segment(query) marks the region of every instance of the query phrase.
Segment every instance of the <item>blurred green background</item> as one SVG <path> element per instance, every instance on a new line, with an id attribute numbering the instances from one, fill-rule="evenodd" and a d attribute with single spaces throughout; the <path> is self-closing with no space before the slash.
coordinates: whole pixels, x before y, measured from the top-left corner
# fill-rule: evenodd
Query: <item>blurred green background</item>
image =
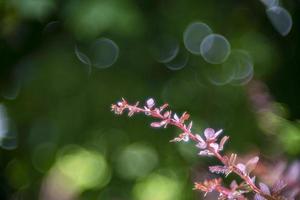
<path id="1" fill-rule="evenodd" d="M 179 132 L 173 128 L 163 129 L 155 129 L 148 127 L 151 120 L 143 116 L 134 116 L 134 119 L 123 116 L 115 116 L 110 110 L 110 105 L 123 97 L 132 103 L 152 97 L 160 104 L 168 102 L 173 110 L 179 113 L 186 111 L 190 113 L 194 122 L 194 131 L 201 133 L 206 127 L 223 128 L 225 134 L 232 137 L 225 150 L 238 152 L 242 155 L 248 152 L 258 152 L 267 159 L 283 157 L 289 160 L 298 158 L 300 154 L 300 101 L 299 88 L 300 34 L 299 30 L 300 4 L 299 0 L 281 1 L 282 5 L 290 12 L 294 22 L 290 35 L 283 37 L 277 33 L 266 16 L 265 7 L 259 0 L 249 1 L 186 0 L 182 1 L 160 0 L 64 0 L 0 0 L 0 113 L 1 144 L 0 155 L 0 199 L 42 199 L 151 200 L 176 200 L 201 199 L 203 195 L 192 190 L 194 180 L 203 180 L 207 175 L 207 165 L 215 160 L 197 157 L 197 149 L 191 143 L 175 144 L 168 142 Z M 217 86 L 208 81 L 205 75 L 206 70 L 216 66 L 207 63 L 199 56 L 190 54 L 188 62 L 182 70 L 171 70 L 154 59 L 151 48 L 156 40 L 168 34 L 180 42 L 180 48 L 184 49 L 182 42 L 183 32 L 189 24 L 196 21 L 201 21 L 207 24 L 216 32 L 225 36 L 231 44 L 232 49 L 244 49 L 251 55 L 254 65 L 254 79 L 246 84 Z M 89 62 L 83 63 L 76 55 L 76 45 L 86 44 L 103 37 L 108 38 L 115 42 L 119 50 L 117 60 L 111 67 L 103 69 L 92 67 L 90 74 Z"/>

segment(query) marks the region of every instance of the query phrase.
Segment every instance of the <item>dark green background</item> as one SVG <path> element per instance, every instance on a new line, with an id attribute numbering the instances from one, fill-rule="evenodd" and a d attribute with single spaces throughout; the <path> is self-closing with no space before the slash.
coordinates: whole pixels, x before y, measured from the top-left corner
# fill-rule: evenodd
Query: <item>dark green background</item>
<path id="1" fill-rule="evenodd" d="M 205 127 L 222 128 L 231 139 L 226 149 L 242 154 L 252 151 L 258 152 L 266 158 L 275 160 L 281 157 L 296 159 L 300 154 L 300 125 L 297 121 L 300 115 L 299 94 L 300 79 L 299 54 L 300 43 L 299 20 L 300 2 L 296 0 L 282 1 L 282 5 L 289 11 L 293 19 L 293 26 L 289 36 L 281 37 L 275 30 L 267 18 L 263 4 L 258 0 L 248 1 L 228 0 L 224 1 L 212 0 L 187 0 L 183 1 L 151 0 L 67 0 L 63 1 L 47 0 L 0 0 L 0 90 L 5 92 L 13 89 L 17 83 L 21 83 L 21 89 L 16 98 L 11 100 L 1 97 L 0 101 L 7 109 L 9 117 L 14 124 L 13 130 L 17 135 L 17 148 L 13 150 L 0 149 L 0 199 L 44 199 L 42 186 L 51 175 L 56 173 L 64 150 L 71 145 L 78 150 L 70 151 L 79 158 L 76 163 L 87 167 L 82 176 L 99 171 L 92 163 L 85 163 L 84 155 L 76 151 L 89 152 L 105 159 L 111 176 L 103 187 L 100 183 L 92 186 L 73 185 L 68 189 L 76 191 L 74 199 L 99 199 L 146 200 L 135 195 L 148 187 L 149 194 L 158 190 L 163 194 L 152 200 L 189 199 L 202 198 L 192 188 L 193 181 L 200 180 L 207 176 L 207 163 L 214 163 L 213 159 L 199 158 L 192 144 L 178 145 L 167 142 L 178 133 L 173 127 L 165 130 L 149 128 L 150 119 L 143 116 L 135 116 L 129 119 L 125 116 L 116 116 L 110 112 L 110 105 L 124 96 L 129 102 L 143 101 L 152 96 L 160 104 L 167 101 L 175 112 L 189 111 L 195 124 L 195 131 L 200 133 Z M 214 31 L 223 35 L 229 40 L 233 49 L 243 49 L 249 52 L 253 58 L 255 73 L 254 79 L 261 81 L 267 85 L 272 98 L 271 103 L 278 112 L 272 113 L 265 118 L 260 118 L 251 101 L 251 93 L 246 92 L 249 85 L 243 86 L 214 86 L 204 78 L 203 71 L 211 66 L 198 56 L 192 55 L 186 67 L 179 71 L 172 71 L 154 60 L 149 48 L 154 40 L 164 35 L 172 35 L 182 42 L 182 36 L 187 25 L 195 21 L 206 22 Z M 112 67 L 103 70 L 94 68 L 89 77 L 86 72 L 86 66 L 77 59 L 74 52 L 75 43 L 92 41 L 100 36 L 112 39 L 120 48 L 118 60 Z M 129 144 L 142 157 L 138 162 L 144 167 L 157 160 L 148 172 L 140 176 L 131 176 L 118 168 L 119 157 Z M 79 174 L 80 167 L 71 165 L 68 169 L 71 175 Z M 274 129 L 270 132 L 260 126 L 269 120 Z M 45 29 L 51 21 L 59 21 L 58 26 Z M 58 185 L 65 184 L 62 177 L 53 182 Z M 52 192 L 56 199 L 63 199 L 59 192 Z M 136 159 L 134 155 L 130 162 L 134 167 Z M 89 183 L 89 177 L 80 177 Z M 61 190 L 68 190 L 61 185 Z"/>

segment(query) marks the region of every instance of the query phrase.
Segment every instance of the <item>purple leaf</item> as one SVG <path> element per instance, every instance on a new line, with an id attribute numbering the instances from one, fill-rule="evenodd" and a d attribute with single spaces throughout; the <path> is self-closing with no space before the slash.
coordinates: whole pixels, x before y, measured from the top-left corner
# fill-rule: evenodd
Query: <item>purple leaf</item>
<path id="1" fill-rule="evenodd" d="M 238 187 L 238 185 L 236 181 L 234 180 L 233 180 L 230 185 L 230 188 L 234 190 Z"/>
<path id="2" fill-rule="evenodd" d="M 259 186 L 263 193 L 270 195 L 271 194 L 270 191 L 269 187 L 265 184 L 263 183 L 259 183 Z"/>
<path id="3" fill-rule="evenodd" d="M 280 193 L 283 188 L 286 187 L 286 183 L 282 180 L 277 180 L 279 181 L 276 181 L 273 185 L 271 189 L 272 193 Z"/>
<path id="4" fill-rule="evenodd" d="M 221 140 L 220 142 L 220 146 L 219 149 L 222 150 L 223 150 L 225 144 L 229 138 L 228 136 L 224 136 Z"/>
<path id="5" fill-rule="evenodd" d="M 294 161 L 290 167 L 289 167 L 287 171 L 286 180 L 289 182 L 297 182 L 300 177 L 300 163 L 299 161 L 295 161 L 295 163 Z"/>
<path id="6" fill-rule="evenodd" d="M 258 194 L 255 194 L 254 199 L 255 200 L 265 200 L 265 198 Z"/>

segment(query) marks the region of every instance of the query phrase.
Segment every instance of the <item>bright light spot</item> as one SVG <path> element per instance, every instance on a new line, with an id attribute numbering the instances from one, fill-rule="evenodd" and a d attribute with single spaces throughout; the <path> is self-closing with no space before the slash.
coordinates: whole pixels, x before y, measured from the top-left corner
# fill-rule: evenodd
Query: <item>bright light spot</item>
<path id="1" fill-rule="evenodd" d="M 300 152 L 300 144 L 299 146 L 300 140 L 300 131 L 299 124 L 295 124 L 291 122 L 286 120 L 282 120 L 283 123 L 281 125 L 280 135 L 279 135 L 281 142 L 282 142 L 285 149 L 288 153 L 296 155 Z"/>
<path id="2" fill-rule="evenodd" d="M 175 38 L 171 37 L 164 36 L 155 41 L 151 49 L 153 55 L 156 61 L 160 62 L 161 63 L 165 63 L 169 62 L 175 58 L 179 51 L 179 44 L 177 40 Z"/>
<path id="3" fill-rule="evenodd" d="M 133 144 L 128 146 L 120 153 L 118 158 L 117 159 L 117 170 L 120 176 L 127 179 L 134 179 L 148 175 L 154 168 L 157 165 L 158 161 L 157 153 L 154 150 L 154 149 L 148 146 L 141 144 Z"/>
<path id="4" fill-rule="evenodd" d="M 222 63 L 226 60 L 230 53 L 231 49 L 230 43 L 228 41 L 224 36 L 217 34 L 210 34 L 204 38 L 200 46 L 200 52 L 205 61 L 212 64 L 218 64 Z"/>
<path id="5" fill-rule="evenodd" d="M 86 150 L 78 146 L 69 146 L 63 149 L 60 153 L 56 165 L 63 175 L 70 180 L 69 184 L 73 186 L 73 188 L 79 191 L 83 191 L 87 189 L 100 188 L 104 186 L 109 182 L 111 175 L 109 168 L 104 157 L 99 153 L 91 151 Z"/>
<path id="6" fill-rule="evenodd" d="M 100 38 L 88 45 L 82 45 L 81 44 L 80 49 L 78 45 L 75 46 L 75 54 L 79 61 L 86 65 L 87 65 L 87 73 L 90 74 L 91 72 L 91 66 L 101 69 L 107 68 L 111 66 L 116 62 L 119 55 L 119 48 L 115 42 L 107 38 Z"/>
<path id="7" fill-rule="evenodd" d="M 0 147 L 4 148 L 2 149 L 10 150 L 15 149 L 17 146 L 17 141 L 16 132 L 13 130 L 12 130 L 9 117 L 8 118 L 6 107 L 2 104 L 0 104 Z"/>
<path id="8" fill-rule="evenodd" d="M 91 49 L 91 59 L 93 66 L 94 66 L 98 68 L 107 68 L 113 65 L 116 61 L 118 57 L 119 53 L 119 48 L 115 42 L 110 39 L 106 38 L 101 38 L 99 39 L 98 39 L 92 44 Z"/>
<path id="9" fill-rule="evenodd" d="M 279 0 L 261 0 L 262 3 L 268 8 L 275 6 L 278 6 L 279 4 Z"/>
<path id="10" fill-rule="evenodd" d="M 182 188 L 179 182 L 176 180 L 172 178 L 162 175 L 156 174 L 152 174 L 146 178 L 136 184 L 133 190 L 134 199 L 137 200 L 179 200 L 181 196 L 181 192 Z"/>
<path id="11" fill-rule="evenodd" d="M 194 22 L 187 27 L 184 33 L 183 39 L 185 47 L 187 48 L 187 50 L 194 54 L 199 55 L 200 55 L 200 46 L 204 38 L 208 35 L 212 33 L 212 31 L 209 26 L 204 23 L 200 22 Z"/>
<path id="12" fill-rule="evenodd" d="M 290 13 L 285 9 L 279 6 L 273 6 L 266 10 L 267 15 L 269 19 L 274 27 L 282 36 L 287 36 L 290 31 L 292 27 L 292 19 Z"/>
<path id="13" fill-rule="evenodd" d="M 178 54 L 177 55 L 174 59 L 167 63 L 165 63 L 166 67 L 171 70 L 179 70 L 185 67 L 188 62 L 189 58 L 189 54 L 184 49 L 180 49 Z"/>
<path id="14" fill-rule="evenodd" d="M 0 104 L 0 139 L 4 138 L 9 130 L 9 119 L 7 115 L 6 107 L 2 104 Z"/>
<path id="15" fill-rule="evenodd" d="M 233 80 L 235 71 L 234 70 L 232 66 L 227 65 L 223 65 L 221 66 L 213 66 L 208 69 L 206 74 L 209 81 L 210 82 L 214 85 L 220 86 L 225 85 L 229 83 Z"/>

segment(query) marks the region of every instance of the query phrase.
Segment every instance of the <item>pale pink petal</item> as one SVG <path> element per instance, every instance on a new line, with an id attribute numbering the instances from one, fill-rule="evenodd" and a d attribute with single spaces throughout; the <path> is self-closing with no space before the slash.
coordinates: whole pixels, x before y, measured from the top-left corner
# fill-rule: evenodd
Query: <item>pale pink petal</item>
<path id="1" fill-rule="evenodd" d="M 223 129 L 221 129 L 214 134 L 214 138 L 217 138 L 223 131 Z"/>
<path id="2" fill-rule="evenodd" d="M 204 131 L 204 136 L 205 134 L 206 139 L 210 139 L 214 137 L 215 132 L 214 129 L 210 128 L 206 128 Z"/>
<path id="3" fill-rule="evenodd" d="M 155 103 L 154 99 L 152 98 L 148 99 L 146 102 L 146 106 L 150 109 L 154 107 Z"/>
<path id="4" fill-rule="evenodd" d="M 180 121 L 180 120 L 177 114 L 175 112 L 174 116 L 174 120 L 178 122 Z"/>
<path id="5" fill-rule="evenodd" d="M 200 151 L 198 155 L 205 156 L 209 156 L 213 155 L 210 151 L 206 150 L 202 150 L 204 151 Z"/>
<path id="6" fill-rule="evenodd" d="M 254 157 L 247 162 L 246 165 L 246 171 L 249 173 L 251 173 L 256 167 L 259 160 L 259 158 L 260 157 L 256 156 Z"/>
<path id="7" fill-rule="evenodd" d="M 188 134 L 184 134 L 182 138 L 183 141 L 188 142 L 189 140 L 190 139 Z"/>
<path id="8" fill-rule="evenodd" d="M 211 147 L 217 152 L 219 151 L 219 145 L 216 143 L 211 143 L 210 146 Z"/>
<path id="9" fill-rule="evenodd" d="M 191 130 L 193 123 L 192 121 L 191 121 L 188 126 L 187 129 L 187 130 L 191 131 Z"/>
<path id="10" fill-rule="evenodd" d="M 244 174 L 246 174 L 246 166 L 244 164 L 240 163 L 239 163 L 235 166 Z"/>
<path id="11" fill-rule="evenodd" d="M 238 187 L 238 185 L 236 181 L 234 180 L 233 180 L 230 185 L 230 188 L 234 190 Z"/>

